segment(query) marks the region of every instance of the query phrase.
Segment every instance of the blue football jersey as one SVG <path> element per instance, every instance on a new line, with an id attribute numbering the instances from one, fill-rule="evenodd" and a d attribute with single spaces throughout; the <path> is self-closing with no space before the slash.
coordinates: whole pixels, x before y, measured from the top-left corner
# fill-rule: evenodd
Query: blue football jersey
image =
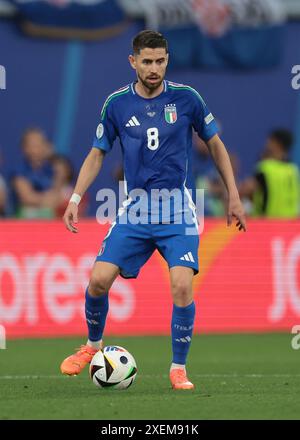
<path id="1" fill-rule="evenodd" d="M 184 191 L 187 179 L 188 163 L 192 146 L 192 130 L 194 129 L 205 142 L 211 139 L 218 131 L 215 119 L 202 98 L 196 90 L 189 86 L 164 80 L 164 90 L 160 95 L 153 98 L 143 98 L 135 92 L 135 83 L 130 84 L 114 92 L 106 99 L 101 112 L 101 119 L 97 128 L 93 146 L 107 152 L 111 151 L 115 138 L 119 137 L 123 155 L 124 178 L 127 188 L 127 192 L 137 188 L 145 190 L 148 194 L 152 189 L 160 190 L 164 188 L 168 190 L 179 189 Z"/>

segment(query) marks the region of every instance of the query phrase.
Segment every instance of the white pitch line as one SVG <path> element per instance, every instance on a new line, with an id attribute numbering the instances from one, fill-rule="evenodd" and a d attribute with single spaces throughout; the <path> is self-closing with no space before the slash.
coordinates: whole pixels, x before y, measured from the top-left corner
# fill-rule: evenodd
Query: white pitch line
<path id="1" fill-rule="evenodd" d="M 3 375 L 5 376 L 0 376 L 0 380 L 5 380 L 24 379 L 58 379 L 62 378 L 63 379 L 67 377 L 68 376 L 60 375 Z"/>
<path id="2" fill-rule="evenodd" d="M 234 379 L 245 378 L 289 378 L 300 377 L 300 374 L 193 374 L 192 377 L 207 378 L 230 378 Z M 0 380 L 15 380 L 22 379 L 20 380 L 35 379 L 65 379 L 70 378 L 66 375 L 4 375 L 0 376 Z M 139 377 L 144 378 L 155 378 L 153 377 L 161 378 L 165 378 L 169 376 L 166 374 L 159 375 L 155 374 L 151 375 L 143 374 L 138 374 Z M 84 375 L 79 376 L 79 378 L 85 378 L 89 376 Z"/>

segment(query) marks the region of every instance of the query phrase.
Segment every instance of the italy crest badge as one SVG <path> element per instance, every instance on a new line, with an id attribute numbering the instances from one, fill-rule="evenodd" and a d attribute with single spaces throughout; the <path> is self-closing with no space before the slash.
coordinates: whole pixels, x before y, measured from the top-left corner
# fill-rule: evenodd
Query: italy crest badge
<path id="1" fill-rule="evenodd" d="M 176 122 L 177 120 L 177 114 L 176 105 L 174 104 L 169 104 L 165 105 L 165 119 L 167 123 L 172 124 Z"/>

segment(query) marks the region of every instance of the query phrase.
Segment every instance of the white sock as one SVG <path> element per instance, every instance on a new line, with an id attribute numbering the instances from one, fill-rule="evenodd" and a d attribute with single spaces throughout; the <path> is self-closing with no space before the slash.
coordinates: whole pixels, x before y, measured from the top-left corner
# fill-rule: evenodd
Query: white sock
<path id="1" fill-rule="evenodd" d="M 180 364 L 172 363 L 170 368 L 170 372 L 172 369 L 176 369 L 180 368 L 178 369 L 183 369 L 185 372 L 186 368 L 185 370 L 185 365 Z"/>
<path id="2" fill-rule="evenodd" d="M 87 345 L 95 349 L 100 350 L 101 346 L 102 339 L 98 341 L 90 341 L 88 338 Z"/>

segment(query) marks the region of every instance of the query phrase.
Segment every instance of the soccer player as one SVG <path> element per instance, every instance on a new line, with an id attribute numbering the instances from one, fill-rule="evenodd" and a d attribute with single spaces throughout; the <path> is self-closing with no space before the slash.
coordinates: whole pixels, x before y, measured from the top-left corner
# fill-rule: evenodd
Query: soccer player
<path id="1" fill-rule="evenodd" d="M 61 365 L 61 372 L 68 375 L 78 375 L 91 360 L 96 351 L 103 347 L 102 337 L 109 306 L 108 297 L 109 290 L 118 275 L 128 278 L 137 278 L 140 269 L 157 248 L 168 264 L 173 305 L 171 331 L 173 357 L 170 369 L 170 379 L 173 389 L 193 389 L 195 385 L 188 379 L 185 366 L 192 338 L 195 313 L 192 286 L 193 277 L 198 271 L 198 254 L 199 236 L 195 208 L 190 193 L 186 187 L 188 155 L 192 146 L 192 128 L 206 142 L 215 163 L 224 181 L 228 194 L 228 226 L 236 217 L 238 230 L 246 230 L 244 210 L 239 197 L 227 151 L 219 137 L 215 120 L 199 93 L 191 87 L 164 80 L 169 57 L 167 41 L 160 33 L 146 30 L 139 33 L 133 40 L 133 54 L 129 56 L 130 65 L 136 71 L 137 80 L 109 95 L 103 106 L 93 145 L 81 168 L 74 192 L 64 215 L 64 222 L 68 230 L 77 234 L 78 205 L 83 195 L 99 173 L 105 154 L 111 150 L 115 137 L 119 137 L 123 153 L 124 181 L 130 196 L 132 189 L 143 189 L 148 195 L 153 190 L 178 190 L 182 196 L 182 209 L 172 208 L 167 222 L 158 202 L 159 221 L 151 222 L 152 211 L 147 201 L 142 210 L 147 222 L 124 222 L 124 217 L 137 201 L 128 197 L 103 241 L 101 249 L 96 259 L 85 295 L 85 309 L 89 340 L 74 354 L 65 359 Z"/>

